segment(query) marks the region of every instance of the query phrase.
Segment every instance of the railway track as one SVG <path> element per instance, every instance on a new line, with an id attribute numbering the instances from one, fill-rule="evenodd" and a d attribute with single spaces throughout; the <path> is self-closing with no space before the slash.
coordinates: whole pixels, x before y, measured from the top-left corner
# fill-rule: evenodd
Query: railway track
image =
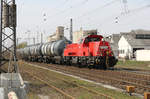
<path id="1" fill-rule="evenodd" d="M 36 64 L 41 65 L 44 67 L 49 68 L 47 69 L 52 69 L 66 73 L 71 74 L 84 78 L 98 82 L 111 85 L 117 87 L 121 88 L 122 89 L 126 89 L 124 88 L 128 85 L 132 85 L 135 86 L 136 90 L 136 94 L 137 93 L 143 94 L 146 91 L 150 91 L 150 76 L 148 75 L 139 74 L 119 71 L 115 71 L 107 70 L 108 71 L 100 70 L 93 70 L 95 69 L 90 70 L 85 68 L 79 69 L 81 68 L 71 67 L 69 65 L 69 67 L 57 65 L 55 63 L 55 66 L 51 64 L 36 63 Z M 34 62 L 33 64 L 35 64 Z"/>
<path id="2" fill-rule="evenodd" d="M 89 92 L 90 93 L 94 94 L 95 97 L 98 97 L 96 98 L 92 98 L 95 99 L 100 99 L 98 98 L 102 99 L 113 99 L 112 97 L 108 96 L 97 91 L 86 87 L 75 83 L 76 82 L 70 82 L 62 78 L 55 77 L 54 75 L 50 76 L 51 75 L 47 75 L 47 71 L 51 71 L 50 70 L 49 68 L 45 68 L 44 66 L 44 68 L 40 68 L 36 66 L 33 67 L 35 68 L 35 67 L 39 69 L 35 69 L 33 70 L 35 71 L 31 70 L 30 71 L 28 70 L 29 71 L 25 70 L 23 71 L 29 74 L 29 75 L 44 83 L 50 87 L 56 90 L 62 94 L 66 97 L 68 97 L 70 99 L 75 99 L 75 97 L 69 94 L 62 89 L 64 88 L 59 87 L 61 88 L 55 87 L 56 80 L 56 78 L 58 82 L 59 80 L 63 85 L 63 83 L 67 84 L 66 83 L 69 85 L 77 87 L 81 89 Z M 54 80 L 50 80 L 49 78 L 53 79 Z M 33 66 L 32 64 L 31 66 Z M 45 69 L 45 73 L 44 71 Z M 44 70 L 41 70 L 42 69 Z"/>
<path id="3" fill-rule="evenodd" d="M 65 98 L 74 99 L 76 99 L 74 97 L 66 93 L 62 90 L 54 86 L 49 83 L 48 84 L 49 80 L 47 79 L 45 80 L 44 78 L 44 80 L 34 74 L 29 71 L 23 71 L 27 73 L 34 78 L 38 80 L 52 88 L 58 92 L 65 96 Z"/>
<path id="4" fill-rule="evenodd" d="M 132 69 L 126 68 L 115 68 L 112 70 L 121 71 L 133 73 L 144 75 L 150 75 L 150 70 L 138 69 L 134 69 L 130 68 Z"/>

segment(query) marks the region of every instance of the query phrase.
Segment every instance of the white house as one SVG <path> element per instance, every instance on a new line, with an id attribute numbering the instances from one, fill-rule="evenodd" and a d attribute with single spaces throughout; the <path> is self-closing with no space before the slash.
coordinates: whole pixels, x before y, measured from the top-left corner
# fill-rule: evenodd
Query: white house
<path id="1" fill-rule="evenodd" d="M 131 52 L 133 52 L 132 47 L 128 42 L 124 36 L 122 36 L 119 41 L 118 43 L 119 55 L 120 58 L 126 58 L 128 56 L 130 58 L 131 58 L 133 53 Z"/>
<path id="2" fill-rule="evenodd" d="M 146 49 L 150 49 L 150 33 L 146 34 L 140 33 L 142 34 L 138 33 L 139 34 L 133 33 L 130 33 L 122 35 L 118 43 L 119 53 L 119 57 L 122 58 L 126 58 L 130 59 L 135 58 L 135 53 L 137 50 Z"/>

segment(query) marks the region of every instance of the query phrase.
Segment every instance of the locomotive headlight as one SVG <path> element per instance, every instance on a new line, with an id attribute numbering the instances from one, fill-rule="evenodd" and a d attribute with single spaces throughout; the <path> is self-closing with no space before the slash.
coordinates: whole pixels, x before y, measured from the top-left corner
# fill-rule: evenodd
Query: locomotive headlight
<path id="1" fill-rule="evenodd" d="M 101 56 L 103 56 L 102 52 L 100 55 Z"/>
<path id="2" fill-rule="evenodd" d="M 106 51 L 106 54 L 109 55 L 109 51 Z"/>
<path id="3" fill-rule="evenodd" d="M 99 62 L 98 58 L 97 60 L 96 58 L 96 64 L 100 63 Z"/>

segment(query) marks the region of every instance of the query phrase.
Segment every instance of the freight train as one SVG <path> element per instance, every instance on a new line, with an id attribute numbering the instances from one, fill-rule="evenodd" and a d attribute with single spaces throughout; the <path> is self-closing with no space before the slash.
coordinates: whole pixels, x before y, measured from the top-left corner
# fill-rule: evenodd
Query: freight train
<path id="1" fill-rule="evenodd" d="M 60 64 L 77 66 L 82 67 L 94 68 L 99 69 L 107 69 L 114 66 L 117 62 L 117 60 L 113 54 L 113 53 L 109 44 L 109 42 L 105 41 L 102 35 L 90 35 L 81 39 L 79 43 L 73 43 L 72 45 L 70 41 L 65 39 L 63 40 L 54 41 L 43 44 L 39 44 L 30 46 L 28 46 L 22 49 L 18 49 L 18 52 L 22 59 L 26 60 L 27 61 L 40 62 L 51 63 L 56 64 L 54 63 Z"/>

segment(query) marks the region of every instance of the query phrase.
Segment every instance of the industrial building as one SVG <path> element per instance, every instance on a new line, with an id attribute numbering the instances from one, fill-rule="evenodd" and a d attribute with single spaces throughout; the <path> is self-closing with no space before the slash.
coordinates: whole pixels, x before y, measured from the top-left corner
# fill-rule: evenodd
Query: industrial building
<path id="1" fill-rule="evenodd" d="M 58 40 L 66 38 L 64 36 L 64 27 L 62 26 L 58 26 L 55 33 L 54 34 L 49 36 L 47 40 L 47 42 L 55 41 Z"/>
<path id="2" fill-rule="evenodd" d="M 113 34 L 109 36 L 105 37 L 105 40 L 109 42 L 111 46 L 115 56 L 121 58 L 132 59 L 136 58 L 137 54 L 136 56 L 136 51 L 138 51 L 138 50 L 149 50 L 150 48 L 150 31 L 146 30 L 142 30 L 140 29 L 138 30 L 133 30 L 130 32 L 122 32 L 119 34 Z M 138 53 L 138 57 L 140 52 L 141 54 L 142 54 L 142 51 L 141 52 L 139 51 Z"/>
<path id="3" fill-rule="evenodd" d="M 91 35 L 97 35 L 97 30 L 84 30 L 81 28 L 80 30 L 73 33 L 73 43 L 78 43 L 80 39 L 86 36 Z"/>
<path id="4" fill-rule="evenodd" d="M 120 58 L 124 58 L 131 59 L 136 58 L 136 51 L 139 50 L 149 50 L 150 48 L 150 31 L 140 30 L 134 30 L 136 31 L 132 31 L 129 33 L 123 33 L 122 32 L 121 37 L 119 41 L 118 44 L 119 50 L 118 48 L 119 52 L 119 56 Z"/>

